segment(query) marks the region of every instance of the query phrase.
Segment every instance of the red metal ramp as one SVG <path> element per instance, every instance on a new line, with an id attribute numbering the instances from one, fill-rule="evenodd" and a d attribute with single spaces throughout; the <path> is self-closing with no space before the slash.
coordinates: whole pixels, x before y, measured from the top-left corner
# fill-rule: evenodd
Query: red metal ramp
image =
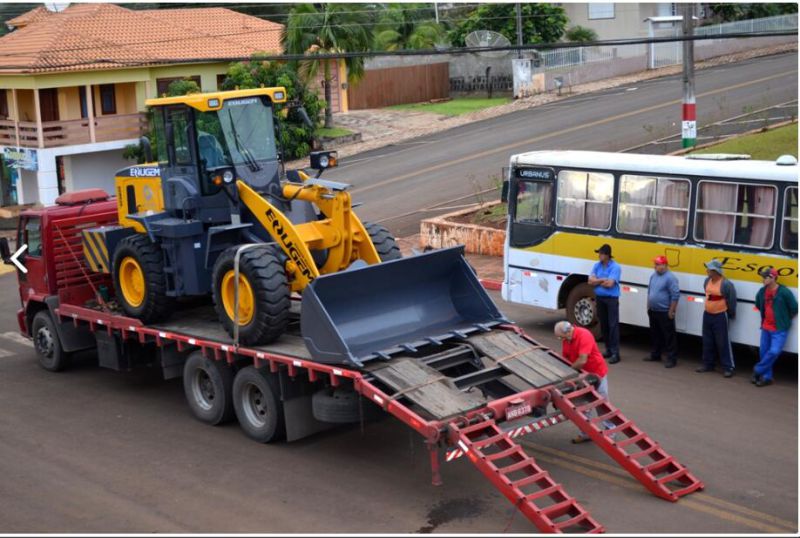
<path id="1" fill-rule="evenodd" d="M 596 391 L 592 385 L 584 380 L 573 386 L 575 390 L 564 392 L 555 387 L 550 389 L 553 404 L 582 431 L 586 434 L 611 457 L 656 496 L 673 502 L 686 495 L 704 488 L 704 484 L 691 474 L 687 468 L 663 450 L 660 445 L 640 429 L 618 409 Z M 610 430 L 603 427 L 603 422 L 609 422 L 614 425 Z"/>
<path id="2" fill-rule="evenodd" d="M 542 532 L 553 533 L 600 533 L 604 530 L 574 498 L 567 494 L 561 486 L 513 441 L 509 435 L 498 427 L 494 420 L 489 419 L 463 428 L 454 421 L 448 425 L 452 442 L 457 444 L 470 460 L 493 484 L 511 502 Z"/>

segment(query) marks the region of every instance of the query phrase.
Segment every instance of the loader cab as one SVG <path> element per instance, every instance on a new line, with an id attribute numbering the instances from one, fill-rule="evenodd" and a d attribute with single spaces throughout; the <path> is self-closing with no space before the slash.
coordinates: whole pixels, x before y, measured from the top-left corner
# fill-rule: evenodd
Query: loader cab
<path id="1" fill-rule="evenodd" d="M 281 88 L 261 89 L 211 93 L 151 100 L 146 102 L 151 108 L 163 188 L 165 209 L 208 223 L 230 222 L 230 200 L 223 190 L 223 178 L 240 179 L 260 192 L 280 195 L 279 177 L 280 165 L 273 111 L 273 102 L 285 102 L 285 91 Z"/>

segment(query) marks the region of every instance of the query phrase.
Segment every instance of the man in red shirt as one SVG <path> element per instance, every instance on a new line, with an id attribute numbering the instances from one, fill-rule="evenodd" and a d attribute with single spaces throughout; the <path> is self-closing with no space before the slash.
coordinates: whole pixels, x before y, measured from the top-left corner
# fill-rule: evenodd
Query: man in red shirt
<path id="1" fill-rule="evenodd" d="M 555 336 L 562 341 L 562 355 L 572 366 L 575 370 L 588 372 L 596 375 L 600 381 L 596 389 L 599 394 L 608 400 L 608 384 L 607 377 L 608 367 L 591 332 L 585 328 L 573 326 L 568 320 L 556 323 L 554 330 Z M 591 440 L 587 435 L 582 432 L 571 441 L 574 443 L 581 443 Z M 607 430 L 616 426 L 613 423 L 605 420 L 604 425 Z M 594 415 L 594 409 L 589 413 Z"/>

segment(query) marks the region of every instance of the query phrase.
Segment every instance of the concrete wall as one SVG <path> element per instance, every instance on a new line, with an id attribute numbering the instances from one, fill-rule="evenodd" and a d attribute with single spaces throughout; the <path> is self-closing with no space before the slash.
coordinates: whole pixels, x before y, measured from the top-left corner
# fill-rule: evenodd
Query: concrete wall
<path id="1" fill-rule="evenodd" d="M 72 191 L 90 188 L 101 188 L 113 196 L 114 190 L 114 182 L 115 172 L 121 168 L 134 164 L 122 157 L 122 149 L 116 150 L 74 155 L 64 157 L 64 161 L 67 191 Z"/>
<path id="2" fill-rule="evenodd" d="M 605 40 L 648 36 L 648 23 L 644 21 L 647 17 L 671 15 L 671 3 L 624 3 L 616 2 L 614 6 L 614 18 L 589 19 L 589 3 L 566 3 L 560 4 L 569 19 L 568 28 L 579 26 L 593 29 L 597 34 L 599 40 Z"/>

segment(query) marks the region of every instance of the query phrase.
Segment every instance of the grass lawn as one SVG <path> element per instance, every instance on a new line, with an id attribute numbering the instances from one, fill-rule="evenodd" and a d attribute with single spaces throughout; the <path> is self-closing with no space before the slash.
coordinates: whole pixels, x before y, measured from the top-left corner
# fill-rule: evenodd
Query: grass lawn
<path id="1" fill-rule="evenodd" d="M 349 130 L 343 128 L 337 127 L 331 128 L 320 128 L 316 130 L 316 136 L 319 137 L 335 138 L 350 135 L 354 133 Z"/>
<path id="2" fill-rule="evenodd" d="M 511 102 L 512 98 L 501 97 L 489 99 L 485 98 L 457 98 L 449 101 L 438 103 L 423 103 L 396 105 L 386 108 L 400 110 L 415 110 L 434 113 L 449 116 L 455 116 Z"/>
<path id="3" fill-rule="evenodd" d="M 798 157 L 798 124 L 793 124 L 759 133 L 744 136 L 693 152 L 698 154 L 711 153 L 749 154 L 753 160 L 776 160 L 779 156 L 788 154 Z"/>

